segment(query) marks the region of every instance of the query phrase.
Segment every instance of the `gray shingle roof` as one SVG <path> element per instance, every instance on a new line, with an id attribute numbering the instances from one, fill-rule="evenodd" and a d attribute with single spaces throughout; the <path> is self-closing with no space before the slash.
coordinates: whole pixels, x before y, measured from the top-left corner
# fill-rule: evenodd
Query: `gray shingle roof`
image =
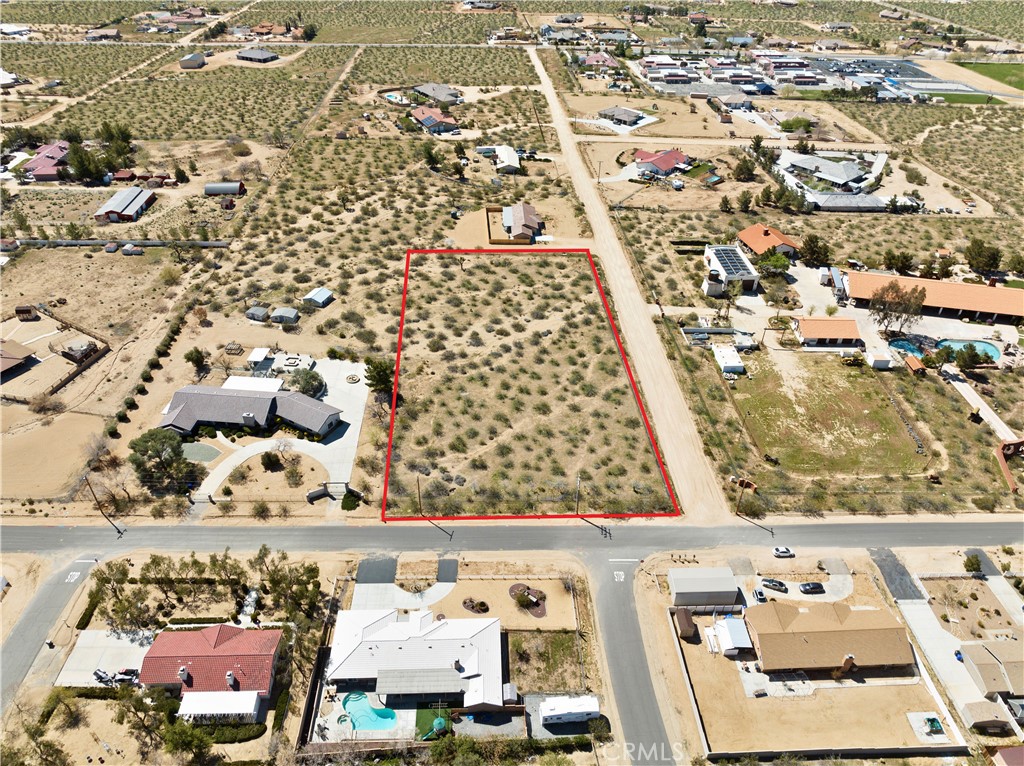
<path id="1" fill-rule="evenodd" d="M 282 391 L 278 392 L 255 391 L 215 388 L 209 386 L 189 385 L 175 392 L 168 410 L 159 427 L 190 433 L 199 425 L 206 423 L 245 426 L 245 414 L 251 415 L 259 427 L 265 427 L 275 414 L 295 426 L 317 434 L 331 418 L 340 415 L 342 410 L 297 392 Z"/>

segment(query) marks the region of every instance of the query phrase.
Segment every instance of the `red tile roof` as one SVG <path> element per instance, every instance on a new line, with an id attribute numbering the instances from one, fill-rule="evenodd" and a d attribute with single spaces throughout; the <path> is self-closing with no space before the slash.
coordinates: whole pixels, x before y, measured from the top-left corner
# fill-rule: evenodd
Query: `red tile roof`
<path id="1" fill-rule="evenodd" d="M 675 149 L 665 150 L 657 152 L 649 152 L 641 149 L 636 151 L 634 155 L 634 161 L 639 162 L 649 163 L 653 165 L 663 172 L 667 172 L 673 169 L 678 165 L 688 164 L 688 156 Z"/>
<path id="2" fill-rule="evenodd" d="M 227 625 L 218 625 L 195 631 L 164 631 L 159 634 L 143 660 L 139 681 L 144 685 L 171 685 L 182 683 L 182 692 L 228 691 L 224 677 L 229 670 L 234 674 L 237 691 L 255 691 L 268 695 L 272 684 L 275 657 L 282 635 L 282 630 L 249 630 Z M 185 666 L 189 674 L 185 682 L 180 681 L 178 669 Z"/>
<path id="3" fill-rule="evenodd" d="M 772 249 L 781 245 L 787 245 L 795 250 L 799 248 L 796 242 L 776 228 L 762 224 L 755 224 L 739 232 L 736 237 L 745 245 L 758 255 L 762 255 Z"/>

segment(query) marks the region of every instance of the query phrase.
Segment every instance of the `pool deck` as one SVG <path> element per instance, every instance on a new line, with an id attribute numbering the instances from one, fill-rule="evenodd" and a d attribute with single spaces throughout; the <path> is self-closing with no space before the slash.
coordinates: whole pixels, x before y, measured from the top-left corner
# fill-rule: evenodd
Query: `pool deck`
<path id="1" fill-rule="evenodd" d="M 338 718 L 345 713 L 341 703 L 345 694 L 337 694 L 331 710 L 326 716 L 322 714 L 323 703 L 331 701 L 325 696 L 321 704 L 321 714 L 317 719 L 317 727 L 323 724 L 326 735 L 322 738 L 315 733 L 312 741 L 336 742 L 365 740 L 369 741 L 392 740 L 407 740 L 414 739 L 416 735 L 416 709 L 397 706 L 393 708 L 396 715 L 396 725 L 392 728 L 384 730 L 362 730 L 354 729 L 350 718 L 346 715 L 343 721 L 339 723 Z M 372 707 L 384 707 L 375 694 L 369 693 L 368 698 Z"/>

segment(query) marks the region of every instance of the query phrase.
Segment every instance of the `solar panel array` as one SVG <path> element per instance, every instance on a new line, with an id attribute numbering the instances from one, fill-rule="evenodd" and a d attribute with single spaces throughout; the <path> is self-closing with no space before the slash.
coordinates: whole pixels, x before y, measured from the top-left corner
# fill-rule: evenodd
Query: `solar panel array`
<path id="1" fill-rule="evenodd" d="M 741 252 L 737 248 L 733 247 L 720 246 L 713 248 L 713 253 L 725 274 L 729 277 L 736 277 L 753 274 Z"/>

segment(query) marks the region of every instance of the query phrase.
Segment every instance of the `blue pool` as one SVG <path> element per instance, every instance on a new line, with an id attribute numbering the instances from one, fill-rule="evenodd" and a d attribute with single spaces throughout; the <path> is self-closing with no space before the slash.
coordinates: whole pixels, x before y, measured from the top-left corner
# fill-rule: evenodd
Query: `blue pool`
<path id="1" fill-rule="evenodd" d="M 952 348 L 955 352 L 968 345 L 973 344 L 978 352 L 983 354 L 987 354 L 991 357 L 993 361 L 997 361 L 1001 358 L 1001 353 L 998 347 L 990 342 L 977 340 L 954 340 L 946 339 L 938 342 L 936 346 L 940 348 L 947 347 Z"/>
<path id="2" fill-rule="evenodd" d="M 924 351 L 916 344 L 904 338 L 899 338 L 889 342 L 889 347 L 902 353 L 912 355 L 920 359 L 924 357 Z"/>
<path id="3" fill-rule="evenodd" d="M 367 730 L 378 731 L 393 729 L 397 723 L 395 711 L 389 708 L 373 708 L 364 692 L 351 692 L 345 696 L 342 705 L 344 709 L 349 716 L 354 730 L 363 731 Z"/>

